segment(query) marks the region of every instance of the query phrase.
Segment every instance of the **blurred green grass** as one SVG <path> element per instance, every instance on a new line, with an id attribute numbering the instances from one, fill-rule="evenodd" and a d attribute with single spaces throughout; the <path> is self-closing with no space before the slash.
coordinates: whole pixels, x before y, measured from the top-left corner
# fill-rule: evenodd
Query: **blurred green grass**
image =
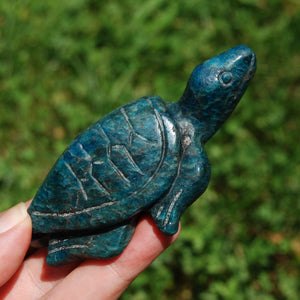
<path id="1" fill-rule="evenodd" d="M 0 5 L 0 212 L 18 202 L 32 198 L 42 180 L 57 158 L 77 133 L 118 106 L 147 94 L 157 94 L 167 101 L 177 100 L 181 95 L 192 69 L 204 60 L 238 44 L 247 44 L 256 52 L 258 63 L 257 74 L 240 104 L 227 123 L 206 146 L 212 166 L 212 179 L 208 190 L 185 214 L 182 220 L 183 228 L 180 239 L 134 282 L 121 299 L 201 299 L 206 300 L 229 299 L 299 299 L 300 289 L 300 152 L 299 139 L 300 117 L 300 4 L 298 0 L 175 1 L 157 0 L 133 1 L 62 0 L 58 1 L 17 1 L 1 0 Z"/>

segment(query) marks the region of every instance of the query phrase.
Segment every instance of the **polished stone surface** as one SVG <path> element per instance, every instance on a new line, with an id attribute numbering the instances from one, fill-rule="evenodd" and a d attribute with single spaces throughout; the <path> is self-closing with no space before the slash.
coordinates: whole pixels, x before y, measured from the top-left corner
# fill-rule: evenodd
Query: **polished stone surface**
<path id="1" fill-rule="evenodd" d="M 255 53 L 245 45 L 236 47 L 206 61 L 195 68 L 180 101 L 166 104 L 159 96 L 146 96 L 115 110 L 79 134 L 59 158 L 42 184 L 28 210 L 33 222 L 33 245 L 48 245 L 47 264 L 55 266 L 65 264 L 77 259 L 93 257 L 98 258 L 114 257 L 122 252 L 129 242 L 133 234 L 138 213 L 146 211 L 150 212 L 158 228 L 167 235 L 172 235 L 177 232 L 180 218 L 185 209 L 195 201 L 206 189 L 210 176 L 210 166 L 203 146 L 230 115 L 241 98 L 254 74 L 256 67 Z"/>

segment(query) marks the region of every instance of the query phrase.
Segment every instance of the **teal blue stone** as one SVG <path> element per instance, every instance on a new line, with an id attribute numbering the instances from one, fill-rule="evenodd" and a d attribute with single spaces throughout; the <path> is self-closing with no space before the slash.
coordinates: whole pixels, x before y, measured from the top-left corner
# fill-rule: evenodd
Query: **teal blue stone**
<path id="1" fill-rule="evenodd" d="M 28 210 L 33 223 L 33 246 L 48 246 L 47 264 L 54 266 L 62 265 L 79 259 L 90 258 L 109 258 L 119 255 L 131 240 L 139 214 L 149 212 L 158 228 L 165 234 L 171 236 L 177 232 L 180 218 L 185 209 L 195 201 L 206 190 L 210 177 L 210 166 L 204 147 L 209 138 L 215 133 L 226 120 L 239 102 L 255 72 L 256 60 L 254 52 L 246 46 L 241 45 L 222 53 L 197 66 L 192 73 L 184 93 L 178 102 L 166 103 L 158 96 L 146 96 L 115 110 L 80 133 L 58 159 L 42 184 Z"/>

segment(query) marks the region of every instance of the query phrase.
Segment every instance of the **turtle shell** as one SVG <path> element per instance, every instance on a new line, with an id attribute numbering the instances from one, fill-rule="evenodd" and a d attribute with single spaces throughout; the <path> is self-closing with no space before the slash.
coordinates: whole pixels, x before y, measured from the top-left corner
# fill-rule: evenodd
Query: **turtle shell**
<path id="1" fill-rule="evenodd" d="M 177 172 L 179 157 L 179 133 L 164 103 L 159 97 L 152 96 L 141 98 L 114 111 L 95 123 L 80 134 L 64 152 L 60 157 L 49 173 L 36 195 L 29 209 L 33 224 L 33 233 L 41 233 L 71 230 L 81 230 L 111 226 L 121 223 L 141 211 L 145 210 L 160 198 L 170 187 L 173 182 Z"/>

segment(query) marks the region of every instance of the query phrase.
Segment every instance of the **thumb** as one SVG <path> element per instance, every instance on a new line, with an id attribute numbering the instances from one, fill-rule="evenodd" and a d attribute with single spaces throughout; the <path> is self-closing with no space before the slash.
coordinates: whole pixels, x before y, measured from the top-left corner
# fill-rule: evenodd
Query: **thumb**
<path id="1" fill-rule="evenodd" d="M 0 287 L 9 280 L 12 276 L 17 270 L 22 263 L 30 244 L 31 236 L 31 232 L 32 228 L 30 216 L 28 215 L 26 206 L 24 203 L 20 203 L 8 210 L 0 214 Z"/>

